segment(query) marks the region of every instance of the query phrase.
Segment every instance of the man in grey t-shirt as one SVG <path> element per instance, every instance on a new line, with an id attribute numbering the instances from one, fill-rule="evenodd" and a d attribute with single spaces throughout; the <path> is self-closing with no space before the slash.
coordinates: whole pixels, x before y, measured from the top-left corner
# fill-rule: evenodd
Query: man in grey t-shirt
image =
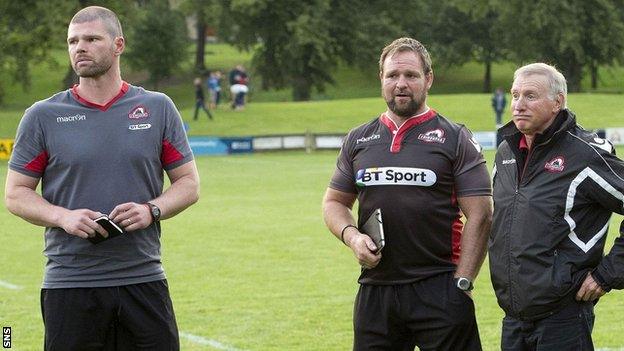
<path id="1" fill-rule="evenodd" d="M 179 345 L 177 328 L 160 255 L 160 220 L 171 218 L 198 200 L 199 177 L 178 111 L 168 96 L 130 85 L 121 79 L 119 63 L 126 44 L 117 15 L 108 9 L 92 6 L 79 11 L 70 22 L 67 41 L 71 63 L 81 80 L 74 87 L 35 104 L 26 110 L 19 127 L 7 177 L 6 204 L 12 213 L 34 224 L 46 227 L 44 252 L 47 258 L 41 301 L 45 330 L 45 350 L 103 349 L 112 345 L 153 350 L 178 350 Z M 94 220 L 105 214 L 125 232 L 115 238 Z M 163 193 L 164 171 L 172 184 Z M 35 191 L 40 179 L 42 183 L 41 196 Z M 107 239 L 95 244 L 95 237 Z"/>

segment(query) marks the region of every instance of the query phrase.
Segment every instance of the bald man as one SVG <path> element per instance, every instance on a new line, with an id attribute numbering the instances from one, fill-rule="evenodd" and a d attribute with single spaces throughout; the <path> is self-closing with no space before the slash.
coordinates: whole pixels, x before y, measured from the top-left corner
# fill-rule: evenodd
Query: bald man
<path id="1" fill-rule="evenodd" d="M 26 110 L 19 126 L 7 176 L 6 204 L 9 211 L 33 224 L 45 227 L 45 254 L 47 260 L 41 294 L 41 305 L 45 328 L 45 350 L 104 350 L 115 349 L 152 350 L 179 350 L 177 327 L 160 254 L 160 221 L 174 216 L 199 200 L 199 178 L 194 159 L 187 141 L 179 113 L 168 96 L 131 85 L 121 79 L 120 58 L 126 46 L 120 23 L 115 13 L 105 8 L 93 6 L 78 11 L 69 24 L 67 42 L 71 63 L 80 80 L 75 86 L 36 103 Z M 163 192 L 164 172 L 172 184 Z M 35 191 L 40 180 L 42 184 L 40 194 Z"/>

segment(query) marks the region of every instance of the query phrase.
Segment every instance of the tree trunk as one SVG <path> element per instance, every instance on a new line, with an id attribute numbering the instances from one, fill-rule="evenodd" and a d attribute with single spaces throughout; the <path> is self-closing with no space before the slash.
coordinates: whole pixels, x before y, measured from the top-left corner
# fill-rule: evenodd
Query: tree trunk
<path id="1" fill-rule="evenodd" d="M 483 84 L 483 93 L 492 93 L 491 78 L 492 63 L 489 59 L 485 61 L 485 72 Z"/>
<path id="2" fill-rule="evenodd" d="M 206 28 L 205 17 L 202 9 L 197 14 L 197 23 L 196 28 L 197 32 L 196 47 L 196 57 L 195 68 L 198 73 L 202 73 L 206 70 L 204 61 L 205 55 L 205 46 Z"/>
<path id="3" fill-rule="evenodd" d="M 305 77 L 299 77 L 293 80 L 293 101 L 309 101 L 311 96 L 311 83 Z"/>
<path id="4" fill-rule="evenodd" d="M 581 90 L 582 69 L 582 65 L 578 64 L 579 63 L 575 63 L 569 67 L 568 66 L 567 72 L 564 72 L 567 82 L 568 92 L 580 92 Z"/>
<path id="5" fill-rule="evenodd" d="M 591 65 L 590 63 L 591 82 L 591 86 L 592 90 L 596 90 L 597 88 L 597 84 L 599 76 L 598 71 L 598 66 L 595 60 L 592 60 Z"/>

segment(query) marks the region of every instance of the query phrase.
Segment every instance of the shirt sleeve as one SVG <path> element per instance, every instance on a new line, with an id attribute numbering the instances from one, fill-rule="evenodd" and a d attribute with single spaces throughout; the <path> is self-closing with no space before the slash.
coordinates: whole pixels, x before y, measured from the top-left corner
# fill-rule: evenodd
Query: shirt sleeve
<path id="1" fill-rule="evenodd" d="M 456 157 L 453 169 L 455 180 L 455 189 L 457 197 L 470 196 L 491 196 L 492 192 L 490 176 L 487 170 L 481 147 L 468 129 L 462 126 L 460 130 L 458 140 L 456 152 Z"/>
<path id="2" fill-rule="evenodd" d="M 45 145 L 44 133 L 36 115 L 36 110 L 32 107 L 25 111 L 18 127 L 16 137 L 9 164 L 10 169 L 31 177 L 40 178 L 43 174 L 48 163 L 48 154 Z"/>
<path id="3" fill-rule="evenodd" d="M 352 132 L 350 132 L 344 139 L 338 156 L 336 168 L 330 182 L 329 187 L 336 190 L 349 193 L 357 194 L 357 189 L 355 183 L 355 176 L 353 170 L 353 157 L 351 149 L 351 138 Z"/>
<path id="4" fill-rule="evenodd" d="M 173 102 L 169 97 L 165 96 L 164 117 L 165 115 L 165 128 L 162 143 L 161 161 L 164 169 L 169 170 L 173 169 L 192 160 L 193 156 L 183 124 L 182 119 L 178 111 Z"/>

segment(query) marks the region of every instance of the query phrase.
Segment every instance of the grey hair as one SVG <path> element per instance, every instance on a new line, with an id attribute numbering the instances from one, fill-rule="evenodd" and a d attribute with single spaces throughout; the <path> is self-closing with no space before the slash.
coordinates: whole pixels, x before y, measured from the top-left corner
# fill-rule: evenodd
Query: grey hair
<path id="1" fill-rule="evenodd" d="M 567 108 L 567 85 L 566 80 L 562 73 L 558 71 L 555 67 L 544 63 L 533 63 L 521 67 L 516 70 L 514 74 L 514 80 L 521 76 L 524 77 L 532 75 L 538 75 L 545 76 L 547 79 L 549 87 L 549 97 L 554 101 L 559 93 L 563 95 L 563 101 L 562 108 Z"/>
<path id="2" fill-rule="evenodd" d="M 89 6 L 77 12 L 70 21 L 70 23 L 82 23 L 96 21 L 102 21 L 106 27 L 108 32 L 112 38 L 119 37 L 123 37 L 122 27 L 116 14 L 112 11 L 106 8 L 98 6 Z"/>

